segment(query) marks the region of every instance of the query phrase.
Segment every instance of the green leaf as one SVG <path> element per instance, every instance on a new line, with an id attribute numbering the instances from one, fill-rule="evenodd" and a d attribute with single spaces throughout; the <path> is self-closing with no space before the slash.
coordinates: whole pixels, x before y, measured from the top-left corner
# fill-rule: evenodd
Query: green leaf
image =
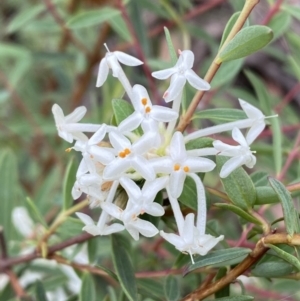
<path id="1" fill-rule="evenodd" d="M 283 159 L 282 150 L 282 129 L 280 125 L 280 118 L 271 118 L 270 120 L 272 132 L 273 133 L 272 137 L 273 141 L 273 153 L 274 161 L 275 171 L 277 175 L 279 174 L 282 168 L 282 157 Z"/>
<path id="2" fill-rule="evenodd" d="M 269 182 L 268 183 L 268 178 L 269 174 L 267 172 L 263 171 L 256 171 L 250 175 L 253 182 L 256 187 L 263 186 L 267 186 Z"/>
<path id="3" fill-rule="evenodd" d="M 236 109 L 232 109 L 226 108 L 228 109 L 209 109 L 201 111 L 198 112 L 193 115 L 193 119 L 204 119 L 215 120 L 225 122 L 235 121 L 237 120 L 246 119 L 247 117 L 244 111 L 242 110 Z"/>
<path id="4" fill-rule="evenodd" d="M 101 265 L 97 264 L 96 267 L 97 267 L 105 272 L 112 278 L 117 281 L 118 281 L 118 276 L 112 271 L 106 267 L 105 267 Z"/>
<path id="5" fill-rule="evenodd" d="M 169 52 L 171 59 L 172 64 L 175 65 L 178 59 L 174 46 L 172 42 L 172 40 L 170 34 L 170 33 L 167 27 L 164 27 L 165 37 L 166 35 L 167 44 Z"/>
<path id="6" fill-rule="evenodd" d="M 288 253 L 274 245 L 270 244 L 267 244 L 265 245 L 274 251 L 275 251 L 278 256 L 282 259 L 294 266 L 294 267 L 300 271 L 300 263 L 299 259 L 292 255 Z"/>
<path id="7" fill-rule="evenodd" d="M 288 5 L 283 5 L 282 8 L 295 18 L 298 20 L 300 20 L 300 8 L 296 6 Z"/>
<path id="8" fill-rule="evenodd" d="M 128 42 L 132 42 L 132 38 L 127 26 L 124 20 L 121 15 L 117 15 L 109 19 L 109 23 L 115 32 L 123 39 Z"/>
<path id="9" fill-rule="evenodd" d="M 228 176 L 225 178 L 221 178 L 221 181 L 226 192 L 228 196 L 234 205 L 243 209 L 246 210 L 254 205 L 256 198 L 256 193 L 254 185 L 249 175 L 245 171 L 241 166 L 235 170 Z M 221 156 L 217 156 L 216 160 L 219 173 L 224 164 L 228 159 Z"/>
<path id="10" fill-rule="evenodd" d="M 69 20 L 68 21 L 66 25 L 70 28 L 73 29 L 77 29 L 96 25 L 109 21 L 110 19 L 119 14 L 120 14 L 120 11 L 116 9 L 109 7 L 104 7 L 104 8 L 82 12 L 74 16 Z"/>
<path id="11" fill-rule="evenodd" d="M 236 206 L 231 204 L 221 203 L 214 203 L 214 206 L 221 209 L 229 210 L 233 212 L 241 217 L 246 220 L 257 225 L 261 225 L 261 222 L 252 215 L 251 214 Z"/>
<path id="12" fill-rule="evenodd" d="M 238 32 L 234 38 L 226 45 L 219 55 L 218 59 L 220 62 L 224 62 L 233 60 L 248 56 L 261 49 L 265 46 L 272 40 L 273 36 L 272 30 L 265 26 L 258 25 L 254 25 L 244 28 Z"/>
<path id="13" fill-rule="evenodd" d="M 294 267 L 290 264 L 286 262 L 277 260 L 276 261 L 274 260 L 261 263 L 257 264 L 253 270 L 251 271 L 251 275 L 259 277 L 273 278 L 274 277 L 281 277 L 290 274 L 294 269 Z"/>
<path id="14" fill-rule="evenodd" d="M 281 182 L 275 179 L 270 177 L 269 181 L 272 187 L 276 193 L 277 194 L 282 206 L 285 224 L 287 233 L 291 236 L 293 236 L 295 232 L 298 233 L 300 232 L 299 222 L 299 218 L 292 199 L 290 193 Z"/>
<path id="15" fill-rule="evenodd" d="M 222 63 L 218 71 L 212 80 L 211 84 L 211 88 L 214 89 L 221 87 L 226 84 L 231 82 L 240 71 L 243 65 L 244 61 L 243 57 L 242 59 L 235 60 L 227 62 Z"/>
<path id="16" fill-rule="evenodd" d="M 214 266 L 226 266 L 230 260 L 231 263 L 233 260 L 237 263 L 243 260 L 251 251 L 251 249 L 245 248 L 227 248 L 229 249 L 224 249 L 213 251 L 208 254 L 204 256 L 199 256 L 194 259 L 195 263 L 193 264 L 189 264 L 184 272 L 184 276 L 192 271 L 201 267 L 209 266 L 213 265 Z"/>
<path id="17" fill-rule="evenodd" d="M 16 238 L 17 234 L 15 227 L 12 226 L 11 218 L 13 209 L 20 204 L 19 200 L 20 194 L 20 188 L 18 180 L 18 176 L 17 159 L 13 152 L 9 149 L 5 149 L 0 152 L 0 172 L 1 176 L 0 187 L 0 200 L 1 204 L 0 217 L 0 225 L 2 225 L 4 229 L 5 236 L 11 239 Z"/>
<path id="18" fill-rule="evenodd" d="M 216 299 L 216 300 L 221 301 L 250 301 L 254 300 L 254 297 L 247 295 L 240 295 L 238 296 L 230 296 Z M 208 299 L 207 301 L 213 301 L 212 299 Z"/>
<path id="19" fill-rule="evenodd" d="M 209 147 L 213 147 L 213 141 L 215 140 L 209 137 L 201 137 L 190 141 L 186 144 L 186 150 L 200 149 L 203 148 Z"/>
<path id="20" fill-rule="evenodd" d="M 46 296 L 45 290 L 41 281 L 37 280 L 35 284 L 36 288 L 36 299 L 39 301 L 48 301 L 47 297 Z"/>
<path id="21" fill-rule="evenodd" d="M 80 292 L 79 297 L 79 301 L 96 301 L 96 290 L 95 283 L 93 277 L 90 273 L 86 272 L 83 275 L 82 279 L 82 283 Z"/>
<path id="22" fill-rule="evenodd" d="M 72 157 L 68 164 L 66 170 L 64 177 L 63 184 L 63 201 L 64 199 L 63 206 L 63 210 L 67 210 L 68 209 L 72 206 L 73 202 L 72 192 L 72 188 L 76 179 L 76 174 L 78 166 L 77 165 L 74 161 L 76 161 Z"/>
<path id="23" fill-rule="evenodd" d="M 126 101 L 122 99 L 113 99 L 112 102 L 112 106 L 113 110 L 117 125 L 121 124 L 120 123 L 134 112 L 134 110 L 133 106 Z"/>
<path id="24" fill-rule="evenodd" d="M 262 186 L 260 187 L 256 187 L 256 196 L 255 205 L 271 204 L 275 203 L 279 203 L 280 201 L 277 194 L 272 187 L 266 186 Z"/>
<path id="25" fill-rule="evenodd" d="M 95 237 L 87 241 L 87 247 L 89 263 L 93 264 L 94 263 L 97 261 L 98 249 L 99 248 L 98 241 L 97 237 Z"/>
<path id="26" fill-rule="evenodd" d="M 181 203 L 190 208 L 196 211 L 197 211 L 197 198 L 196 185 L 193 179 L 187 176 L 184 183 L 183 190 L 179 198 L 178 199 Z"/>
<path id="27" fill-rule="evenodd" d="M 149 294 L 154 296 L 155 297 L 159 298 L 159 300 L 163 300 L 164 299 L 164 295 L 163 284 L 161 280 L 157 281 L 152 279 L 146 279 L 148 278 L 143 279 L 141 278 L 142 279 L 137 279 L 138 287 L 141 288 Z"/>
<path id="28" fill-rule="evenodd" d="M 121 286 L 128 299 L 131 301 L 135 301 L 138 300 L 137 295 L 137 288 L 136 283 L 133 266 L 128 251 L 124 242 L 124 237 L 118 234 L 111 235 L 112 249 L 112 255 L 114 267 L 119 280 Z"/>
<path id="29" fill-rule="evenodd" d="M 232 29 L 238 18 L 241 12 L 239 11 L 233 14 L 228 21 L 223 32 L 222 37 L 220 44 L 220 49 L 227 38 Z"/>
<path id="30" fill-rule="evenodd" d="M 33 200 L 31 200 L 28 196 L 26 199 L 26 206 L 29 210 L 28 211 L 31 217 L 32 217 L 35 222 L 39 222 L 40 223 L 46 228 L 48 228 L 48 226 L 44 218 L 44 217 L 35 204 Z"/>
<path id="31" fill-rule="evenodd" d="M 172 275 L 170 275 L 166 278 L 164 287 L 165 295 L 168 301 L 176 301 L 178 300 L 180 296 L 179 283 L 177 278 Z"/>
<path id="32" fill-rule="evenodd" d="M 291 19 L 290 14 L 284 11 L 282 11 L 278 13 L 269 21 L 268 25 L 272 30 L 274 34 L 274 36 L 273 40 L 275 40 L 279 37 L 283 35 L 289 28 L 291 23 Z"/>

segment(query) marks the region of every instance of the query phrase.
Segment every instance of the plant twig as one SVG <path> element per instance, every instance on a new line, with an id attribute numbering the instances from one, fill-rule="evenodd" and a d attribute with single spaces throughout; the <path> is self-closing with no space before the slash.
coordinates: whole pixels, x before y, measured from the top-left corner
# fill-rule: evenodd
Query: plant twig
<path id="1" fill-rule="evenodd" d="M 282 4 L 284 0 L 277 0 L 275 4 L 273 6 L 269 11 L 265 17 L 261 24 L 263 25 L 267 25 L 274 16 L 276 14 L 280 11 L 281 4 Z"/>

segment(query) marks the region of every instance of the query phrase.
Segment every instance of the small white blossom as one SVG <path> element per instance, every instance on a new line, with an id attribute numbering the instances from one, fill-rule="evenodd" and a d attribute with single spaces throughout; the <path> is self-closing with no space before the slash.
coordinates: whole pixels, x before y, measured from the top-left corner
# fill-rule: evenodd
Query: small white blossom
<path id="1" fill-rule="evenodd" d="M 153 159 L 150 161 L 156 172 L 170 175 L 169 185 L 171 194 L 174 198 L 178 198 L 182 192 L 184 183 L 186 177 L 189 173 L 206 172 L 213 170 L 215 166 L 215 164 L 212 160 L 205 158 L 190 156 L 186 150 L 182 133 L 178 132 L 175 132 L 171 140 L 170 145 L 168 151 L 170 156 L 166 156 Z"/>
<path id="2" fill-rule="evenodd" d="M 158 131 L 158 122 L 169 122 L 178 118 L 178 113 L 171 109 L 162 106 L 154 105 L 153 106 L 147 91 L 143 86 L 139 85 L 134 85 L 132 93 L 133 103 L 135 108 L 135 112 L 121 122 L 118 128 L 121 132 L 130 131 L 136 129 L 140 124 L 144 132 L 153 131 Z"/>
<path id="3" fill-rule="evenodd" d="M 159 71 L 153 72 L 152 75 L 154 77 L 161 80 L 169 78 L 171 75 L 171 82 L 169 87 L 164 94 L 164 98 L 167 103 L 175 99 L 181 92 L 187 80 L 195 89 L 200 90 L 209 90 L 211 86 L 207 82 L 199 77 L 192 69 L 194 62 L 194 55 L 192 51 L 188 50 L 185 50 L 180 53 L 180 57 L 174 67 Z"/>
<path id="4" fill-rule="evenodd" d="M 213 145 L 218 152 L 218 155 L 231 157 L 223 166 L 220 172 L 220 177 L 223 178 L 227 177 L 230 173 L 240 166 L 245 165 L 249 168 L 253 168 L 256 162 L 256 158 L 251 150 L 247 141 L 241 132 L 238 128 L 234 128 L 232 132 L 232 138 L 241 145 L 234 146 L 226 144 L 218 140 L 214 141 Z"/>

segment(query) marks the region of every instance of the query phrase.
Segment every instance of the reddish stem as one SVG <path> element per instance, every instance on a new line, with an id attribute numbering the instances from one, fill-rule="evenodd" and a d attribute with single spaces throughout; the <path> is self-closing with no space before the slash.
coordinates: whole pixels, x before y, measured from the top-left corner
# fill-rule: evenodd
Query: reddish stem
<path id="1" fill-rule="evenodd" d="M 273 7 L 271 8 L 263 20 L 261 24 L 263 25 L 267 25 L 274 16 L 276 14 L 279 12 L 281 5 L 282 4 L 284 0 L 277 0 Z"/>
<path id="2" fill-rule="evenodd" d="M 290 103 L 300 90 L 300 82 L 298 82 L 285 96 L 283 100 L 275 107 L 275 113 L 276 111 L 279 115 L 280 114 L 286 105 Z"/>

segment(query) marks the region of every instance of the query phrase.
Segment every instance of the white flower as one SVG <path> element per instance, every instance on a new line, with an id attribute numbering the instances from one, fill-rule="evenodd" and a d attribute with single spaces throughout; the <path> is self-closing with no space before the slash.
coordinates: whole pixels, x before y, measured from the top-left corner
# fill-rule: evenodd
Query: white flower
<path id="1" fill-rule="evenodd" d="M 82 230 L 83 230 L 94 236 L 99 235 L 107 235 L 118 232 L 124 230 L 124 226 L 118 223 L 115 223 L 111 225 L 106 225 L 102 228 L 99 227 L 95 225 L 95 223 L 91 217 L 85 214 L 80 212 L 76 212 L 76 214 L 85 225 Z"/>
<path id="2" fill-rule="evenodd" d="M 83 106 L 77 108 L 70 114 L 66 116 L 64 116 L 64 114 L 62 110 L 59 105 L 55 104 L 54 104 L 52 108 L 52 110 L 54 117 L 59 136 L 65 140 L 71 143 L 73 142 L 73 139 L 80 140 L 86 140 L 87 138 L 83 133 L 73 126 L 73 124 L 75 124 L 82 119 L 86 112 L 86 108 Z"/>
<path id="3" fill-rule="evenodd" d="M 132 202 L 128 201 L 126 208 L 124 211 L 116 205 L 112 203 L 106 203 L 106 202 L 102 204 L 102 209 L 106 211 L 110 215 L 122 221 L 126 229 L 135 240 L 139 240 L 139 233 L 146 237 L 152 237 L 159 233 L 158 229 L 150 222 L 143 220 L 137 217 L 133 209 L 134 204 Z"/>
<path id="4" fill-rule="evenodd" d="M 135 142 L 131 144 L 130 140 L 120 133 L 116 131 L 109 132 L 109 138 L 115 152 L 117 156 L 111 163 L 106 166 L 103 172 L 103 178 L 106 180 L 111 180 L 120 178 L 122 175 L 128 171 L 130 172 L 132 169 L 139 173 L 144 179 L 149 180 L 154 180 L 155 176 L 155 173 L 152 167 L 149 163 L 143 156 L 153 145 L 155 141 L 156 134 L 149 132 L 145 134 Z"/>
<path id="5" fill-rule="evenodd" d="M 108 51 L 105 56 L 101 61 L 99 67 L 98 75 L 97 80 L 96 87 L 101 87 L 107 78 L 109 71 L 109 69 L 112 69 L 112 75 L 120 79 L 122 81 L 123 74 L 123 71 L 119 63 L 120 62 L 125 65 L 130 66 L 137 66 L 143 64 L 143 62 L 138 59 L 123 52 L 117 51 L 111 52 L 107 49 Z"/>
<path id="6" fill-rule="evenodd" d="M 182 133 L 178 132 L 175 132 L 171 140 L 169 148 L 169 156 L 162 157 L 153 159 L 150 162 L 154 168 L 156 173 L 162 173 L 170 175 L 169 185 L 171 194 L 174 198 L 178 198 L 182 192 L 185 179 L 188 174 L 192 173 L 203 172 L 207 172 L 213 170 L 216 164 L 210 159 L 191 156 L 186 151 Z"/>
<path id="7" fill-rule="evenodd" d="M 22 206 L 18 207 L 15 207 L 12 212 L 12 222 L 16 230 L 24 237 L 28 237 L 34 233 L 35 227 L 34 223 L 30 216 L 26 207 L 20 207 Z"/>
<path id="8" fill-rule="evenodd" d="M 167 103 L 175 99 L 181 92 L 187 80 L 195 89 L 200 90 L 209 90 L 211 86 L 207 82 L 199 77 L 192 69 L 194 62 L 194 55 L 192 51 L 188 50 L 185 50 L 180 53 L 180 56 L 175 66 L 164 70 L 153 72 L 152 75 L 154 77 L 161 80 L 166 79 L 171 76 L 171 81 L 170 85 L 168 89 L 164 94 L 164 98 Z"/>
<path id="9" fill-rule="evenodd" d="M 129 197 L 129 201 L 132 202 L 132 206 L 131 211 L 137 215 L 147 213 L 153 216 L 162 216 L 165 212 L 163 207 L 159 204 L 153 201 L 159 191 L 166 187 L 168 179 L 167 177 L 158 178 L 153 181 L 146 181 L 143 186 L 142 191 L 139 187 L 135 182 L 125 176 L 120 179 L 120 183 L 126 191 Z"/>
<path id="10" fill-rule="evenodd" d="M 158 131 L 158 122 L 169 122 L 178 118 L 178 113 L 171 109 L 165 107 L 152 104 L 147 91 L 143 86 L 139 85 L 134 85 L 132 93 L 132 98 L 135 109 L 135 112 L 121 122 L 118 128 L 121 132 L 130 131 L 135 130 L 140 124 L 144 132 L 151 131 Z"/>
<path id="11" fill-rule="evenodd" d="M 238 128 L 234 128 L 232 132 L 232 138 L 241 145 L 235 146 L 229 145 L 217 140 L 213 142 L 213 145 L 218 152 L 218 155 L 232 157 L 232 158 L 227 161 L 223 166 L 220 172 L 220 177 L 223 178 L 227 177 L 229 174 L 237 168 L 245 164 L 247 167 L 251 168 L 255 165 L 256 161 L 256 157 L 254 156 L 252 151 L 251 151 L 248 143 L 241 132 Z"/>
<path id="12" fill-rule="evenodd" d="M 170 243 L 175 246 L 175 248 L 184 253 L 190 254 L 192 262 L 194 263 L 192 255 L 197 254 L 202 255 L 202 256 L 207 254 L 219 241 L 223 240 L 224 236 L 222 235 L 217 238 L 207 234 L 201 234 L 198 229 L 194 225 L 194 214 L 190 212 L 185 218 L 183 227 L 179 231 L 179 235 L 171 233 L 165 233 L 164 231 L 160 231 L 160 235 L 166 240 Z"/>

